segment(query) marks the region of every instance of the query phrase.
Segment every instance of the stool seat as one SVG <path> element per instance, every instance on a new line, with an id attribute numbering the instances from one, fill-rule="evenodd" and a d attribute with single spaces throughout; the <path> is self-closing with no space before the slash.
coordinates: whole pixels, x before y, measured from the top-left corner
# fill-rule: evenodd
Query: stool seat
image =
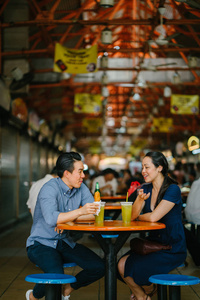
<path id="1" fill-rule="evenodd" d="M 63 264 L 63 268 L 72 267 L 78 266 L 77 265 L 77 264 L 73 262 L 68 262 L 70 263 L 65 263 Z"/>
<path id="2" fill-rule="evenodd" d="M 24 279 L 28 282 L 32 282 L 38 284 L 44 284 L 45 286 L 45 300 L 61 300 L 62 296 L 62 292 L 61 294 L 62 288 L 62 284 L 72 283 L 76 282 L 76 278 L 74 276 L 65 274 L 49 273 L 42 273 L 38 274 L 34 274 L 28 275 Z"/>
<path id="3" fill-rule="evenodd" d="M 199 284 L 200 283 L 200 279 L 198 277 L 185 275 L 175 274 L 156 274 L 158 275 L 153 275 L 149 277 L 149 281 L 152 283 L 157 284 L 157 299 L 160 300 L 167 300 L 167 295 L 169 295 L 169 300 L 181 300 L 181 294 L 180 287 L 183 286 Z M 167 289 L 169 289 L 169 293 L 167 293 Z"/>
<path id="4" fill-rule="evenodd" d="M 26 281 L 29 282 L 37 283 L 42 284 L 63 284 L 76 282 L 76 278 L 74 276 L 65 274 L 49 273 L 43 273 L 39 274 L 35 274 L 27 275 L 25 278 Z"/>
<path id="5" fill-rule="evenodd" d="M 198 277 L 192 276 L 183 275 L 177 274 L 159 274 L 157 275 L 152 275 L 149 279 L 150 282 L 163 285 L 170 285 L 177 286 L 192 285 L 198 284 L 200 283 L 200 279 Z"/>
<path id="6" fill-rule="evenodd" d="M 105 238 L 117 238 L 118 236 L 118 234 L 102 234 L 102 237 Z"/>
<path id="7" fill-rule="evenodd" d="M 73 262 L 68 262 L 70 263 L 65 263 L 63 264 L 63 268 L 73 267 L 77 266 L 77 264 Z M 35 266 L 38 267 L 38 265 Z"/>

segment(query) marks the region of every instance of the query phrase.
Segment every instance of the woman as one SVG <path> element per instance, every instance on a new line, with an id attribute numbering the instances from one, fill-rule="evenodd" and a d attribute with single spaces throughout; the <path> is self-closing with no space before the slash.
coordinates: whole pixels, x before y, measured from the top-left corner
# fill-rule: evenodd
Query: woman
<path id="1" fill-rule="evenodd" d="M 118 266 L 119 273 L 126 284 L 128 285 L 132 292 L 131 299 L 138 300 L 150 300 L 155 290 L 155 286 L 150 285 L 148 278 L 154 274 L 168 273 L 172 270 L 180 265 L 186 258 L 186 247 L 184 231 L 181 218 L 181 214 L 182 202 L 180 189 L 175 181 L 168 176 L 168 163 L 164 155 L 159 152 L 148 152 L 144 158 L 142 164 L 142 173 L 145 183 L 139 191 L 138 195 L 133 205 L 132 214 L 132 220 L 137 219 L 143 221 L 155 222 L 159 221 L 165 224 L 167 228 L 160 230 L 150 231 L 148 239 L 157 241 L 163 244 L 172 246 L 172 250 L 163 250 L 142 256 L 130 251 L 123 256 L 119 261 Z M 142 210 L 144 214 L 140 214 Z"/>

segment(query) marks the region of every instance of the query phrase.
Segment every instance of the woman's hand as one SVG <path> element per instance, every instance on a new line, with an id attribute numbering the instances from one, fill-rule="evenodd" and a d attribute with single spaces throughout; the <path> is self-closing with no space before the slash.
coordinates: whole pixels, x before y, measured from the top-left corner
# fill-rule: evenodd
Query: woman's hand
<path id="1" fill-rule="evenodd" d="M 147 200 L 150 195 L 150 192 L 147 194 L 143 192 L 143 189 L 140 189 L 138 195 L 138 200 L 142 202 L 146 200 L 146 198 Z"/>
<path id="2" fill-rule="evenodd" d="M 144 202 L 150 195 L 150 193 L 147 194 L 143 192 L 143 189 L 140 189 L 138 193 L 138 195 L 133 205 L 132 210 L 132 214 L 131 219 L 132 221 L 136 219 L 140 214 L 145 204 L 145 202 Z"/>

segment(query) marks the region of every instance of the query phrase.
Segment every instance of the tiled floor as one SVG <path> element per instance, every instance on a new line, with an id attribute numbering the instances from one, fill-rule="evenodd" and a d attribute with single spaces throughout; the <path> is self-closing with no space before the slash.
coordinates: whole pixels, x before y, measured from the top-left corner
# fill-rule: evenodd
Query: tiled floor
<path id="1" fill-rule="evenodd" d="M 27 258 L 25 246 L 26 238 L 28 237 L 32 220 L 30 218 L 16 226 L 12 230 L 0 235 L 0 298 L 3 300 L 21 300 L 25 299 L 25 292 L 29 289 L 33 287 L 33 283 L 29 283 L 24 280 L 27 274 L 39 273 L 38 268 L 33 265 Z M 73 292 L 70 299 L 73 300 L 77 299 L 86 300 L 104 300 L 104 278 L 99 281 L 89 286 Z M 184 287 L 181 288 L 181 300 L 195 300 L 200 299 L 200 285 L 194 285 L 196 286 Z M 190 256 L 188 254 L 187 261 L 189 266 L 176 269 L 174 273 L 185 274 L 200 277 L 200 269 L 195 266 Z M 91 248 L 103 258 L 103 253 L 95 240 L 86 234 L 78 241 Z M 118 281 L 117 292 L 117 300 L 130 300 L 130 292 L 126 285 Z M 78 267 L 67 269 L 66 273 L 70 274 L 74 274 L 78 271 Z M 128 240 L 121 251 L 120 250 L 119 257 L 128 249 L 129 243 Z M 155 295 L 151 300 L 156 300 L 157 296 Z"/>

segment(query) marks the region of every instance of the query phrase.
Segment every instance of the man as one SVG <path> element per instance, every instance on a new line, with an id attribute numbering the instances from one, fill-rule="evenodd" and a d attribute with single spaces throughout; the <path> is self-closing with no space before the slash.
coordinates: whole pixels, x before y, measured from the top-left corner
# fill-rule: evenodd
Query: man
<path id="1" fill-rule="evenodd" d="M 46 174 L 45 177 L 33 183 L 29 191 L 29 197 L 27 203 L 26 203 L 31 213 L 32 217 L 33 217 L 34 212 L 37 199 L 39 192 L 42 186 L 51 179 L 57 177 L 57 173 L 56 168 L 55 166 L 50 173 L 51 174 Z"/>
<path id="2" fill-rule="evenodd" d="M 33 219 L 33 223 L 30 236 L 27 240 L 27 251 L 29 259 L 35 264 L 39 266 L 45 273 L 64 273 L 63 264 L 72 261 L 79 265 L 83 270 L 76 275 L 77 282 L 64 285 L 63 290 L 63 300 L 69 299 L 71 292 L 79 288 L 94 282 L 104 276 L 105 268 L 103 260 L 91 250 L 81 244 L 75 243 L 69 235 L 68 231 L 61 231 L 56 229 L 57 223 L 62 223 L 71 222 L 79 220 L 94 220 L 94 215 L 98 208 L 98 203 L 94 203 L 94 199 L 91 193 L 83 182 L 84 175 L 83 168 L 83 163 L 79 154 L 75 152 L 68 152 L 60 155 L 57 160 L 56 166 L 58 177 L 50 180 L 41 188 L 37 201 Z M 45 294 L 45 289 L 44 285 L 36 284 L 33 290 L 26 291 L 26 300 L 34 300 L 42 298 Z"/>
<path id="3" fill-rule="evenodd" d="M 99 184 L 101 196 L 108 196 L 112 195 L 112 196 L 116 195 L 118 183 L 116 178 L 117 176 L 117 172 L 109 167 L 101 172 L 101 175 L 95 178 L 94 179 L 92 183 L 92 193 L 94 194 L 96 183 L 97 181 Z"/>

